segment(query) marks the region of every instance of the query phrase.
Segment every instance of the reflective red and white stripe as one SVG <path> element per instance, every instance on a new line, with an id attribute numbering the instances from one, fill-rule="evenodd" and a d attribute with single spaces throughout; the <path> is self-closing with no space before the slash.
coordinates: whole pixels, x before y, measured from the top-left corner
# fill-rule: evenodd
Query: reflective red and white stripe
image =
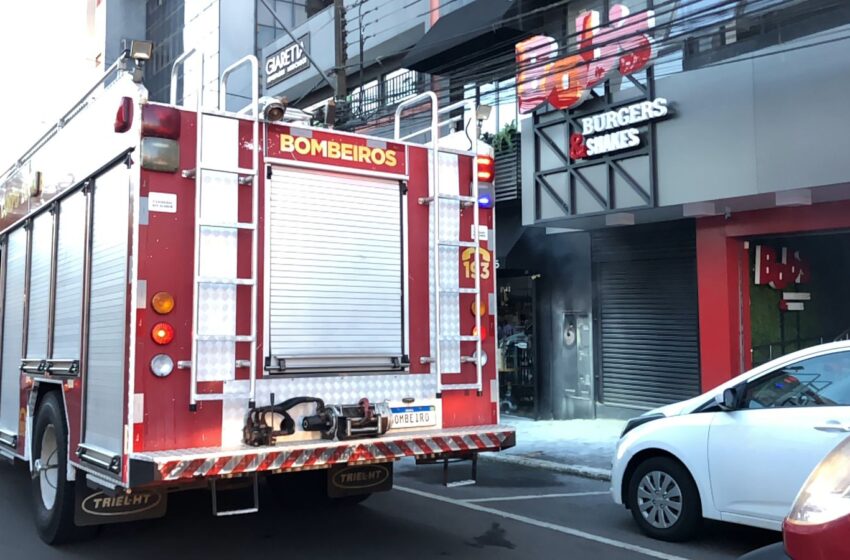
<path id="1" fill-rule="evenodd" d="M 207 456 L 198 456 L 197 450 L 189 457 L 173 458 L 178 453 L 156 453 L 149 456 L 156 464 L 159 480 L 170 481 L 268 471 L 282 471 L 321 467 L 337 464 L 354 464 L 362 462 L 391 461 L 407 457 L 420 457 L 438 455 L 449 455 L 475 451 L 495 451 L 511 447 L 515 444 L 515 431 L 505 430 L 403 438 L 383 438 L 365 441 L 337 442 L 318 447 L 312 446 L 300 448 L 294 446 L 240 450 L 226 455 L 219 453 Z"/>

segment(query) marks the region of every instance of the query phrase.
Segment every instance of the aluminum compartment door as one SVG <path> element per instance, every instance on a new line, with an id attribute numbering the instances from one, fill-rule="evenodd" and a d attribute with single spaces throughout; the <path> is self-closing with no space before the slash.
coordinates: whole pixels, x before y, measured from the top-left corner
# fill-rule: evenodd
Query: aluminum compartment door
<path id="1" fill-rule="evenodd" d="M 127 275 L 129 218 L 129 170 L 123 165 L 119 165 L 95 180 L 92 230 L 88 352 L 85 376 L 85 399 L 84 444 L 119 456 L 123 449 L 125 374 L 128 361 L 125 356 L 126 344 L 125 340 L 127 323 L 126 312 L 128 293 Z"/>
<path id="2" fill-rule="evenodd" d="M 80 360 L 80 353 L 83 285 L 84 273 L 86 209 L 86 194 L 79 192 L 62 201 L 60 207 L 57 252 L 56 288 L 53 351 L 53 358 L 61 360 Z"/>
<path id="3" fill-rule="evenodd" d="M 47 350 L 50 292 L 53 233 L 53 215 L 46 211 L 33 220 L 32 239 L 32 249 L 30 280 L 27 341 L 26 357 L 30 359 L 38 359 L 42 360 L 47 358 Z"/>
<path id="4" fill-rule="evenodd" d="M 6 248 L 7 252 L 6 259 L 2 349 L 2 383 L 0 383 L 0 430 L 9 434 L 18 434 L 21 391 L 21 380 L 20 363 L 22 352 L 25 298 L 25 278 L 27 239 L 27 231 L 21 227 L 9 234 Z"/>
<path id="5" fill-rule="evenodd" d="M 367 369 L 376 371 L 396 368 L 403 355 L 401 194 L 398 181 L 386 180 L 333 173 L 275 168 L 272 176 L 269 215 L 268 305 L 270 354 L 282 372 L 291 373 L 307 370 Z"/>

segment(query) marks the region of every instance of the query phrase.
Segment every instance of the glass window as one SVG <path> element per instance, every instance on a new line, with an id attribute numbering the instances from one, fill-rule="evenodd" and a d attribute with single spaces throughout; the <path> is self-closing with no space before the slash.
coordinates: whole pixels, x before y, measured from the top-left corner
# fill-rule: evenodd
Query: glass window
<path id="1" fill-rule="evenodd" d="M 838 352 L 813 358 L 791 364 L 756 381 L 748 386 L 746 397 L 746 408 L 754 409 L 811 406 L 831 406 L 850 405 L 850 352 Z"/>
<path id="2" fill-rule="evenodd" d="M 675 12 L 674 22 L 670 29 L 670 37 L 676 37 L 681 35 L 698 31 L 702 34 L 711 27 L 733 19 L 736 11 L 738 2 L 730 2 L 726 0 L 689 0 L 679 2 Z"/>
<path id="3" fill-rule="evenodd" d="M 496 125 L 499 130 L 515 122 L 517 118 L 517 111 L 515 89 L 515 77 L 499 83 L 497 93 L 498 99 Z"/>
<path id="4" fill-rule="evenodd" d="M 292 30 L 299 26 L 315 15 L 333 4 L 333 0 L 267 0 L 269 4 L 283 23 Z M 261 53 L 263 48 L 267 46 L 276 39 L 286 34 L 282 26 L 273 16 L 271 12 L 264 4 L 257 2 L 256 7 L 257 35 L 257 55 Z"/>

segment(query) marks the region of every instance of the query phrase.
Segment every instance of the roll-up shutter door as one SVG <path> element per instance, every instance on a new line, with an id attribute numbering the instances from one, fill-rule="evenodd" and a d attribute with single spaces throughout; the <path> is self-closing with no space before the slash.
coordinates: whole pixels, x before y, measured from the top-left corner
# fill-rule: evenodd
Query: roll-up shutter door
<path id="1" fill-rule="evenodd" d="M 689 398 L 698 394 L 700 386 L 699 371 L 698 304 L 694 226 L 692 221 L 670 225 L 602 231 L 593 234 L 593 257 L 597 291 L 597 309 L 599 344 L 598 351 L 600 401 L 606 404 L 649 408 Z"/>
<path id="2" fill-rule="evenodd" d="M 269 342 L 272 368 L 285 373 L 315 370 L 391 369 L 400 363 L 403 353 L 401 193 L 399 182 L 337 173 L 274 168 L 271 180 L 269 238 Z"/>

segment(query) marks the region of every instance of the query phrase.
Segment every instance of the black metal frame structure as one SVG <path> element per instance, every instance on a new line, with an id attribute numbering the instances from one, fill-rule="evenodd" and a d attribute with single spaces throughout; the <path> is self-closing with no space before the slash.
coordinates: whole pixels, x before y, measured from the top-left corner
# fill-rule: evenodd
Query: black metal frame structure
<path id="1" fill-rule="evenodd" d="M 536 223 L 541 224 L 578 216 L 585 216 L 639 208 L 651 208 L 657 205 L 657 179 L 656 124 L 652 121 L 639 125 L 646 128 L 640 147 L 626 151 L 609 153 L 574 162 L 570 157 L 569 150 L 571 134 L 581 132 L 580 118 L 615 110 L 626 105 L 655 99 L 655 93 L 653 69 L 649 66 L 644 73 L 645 78 L 643 82 L 634 76 L 624 76 L 634 87 L 636 95 L 627 97 L 615 96 L 609 81 L 594 90 L 591 98 L 576 109 L 535 112 L 532 121 L 534 148 L 534 218 Z M 642 204 L 623 205 L 618 202 L 615 184 L 619 179 L 642 200 Z M 623 167 L 623 161 L 641 158 L 646 166 L 648 181 L 642 182 Z M 544 193 L 555 202 L 563 215 L 555 217 L 543 218 L 541 198 Z M 576 204 L 581 189 L 600 207 L 596 212 L 578 211 Z M 586 171 L 592 168 L 604 168 L 604 184 L 596 184 L 586 176 Z M 546 150 L 555 155 L 560 164 L 555 166 L 543 166 L 540 150 Z M 556 137 L 548 130 L 560 127 Z M 560 180 L 560 184 L 554 184 L 553 177 Z"/>

